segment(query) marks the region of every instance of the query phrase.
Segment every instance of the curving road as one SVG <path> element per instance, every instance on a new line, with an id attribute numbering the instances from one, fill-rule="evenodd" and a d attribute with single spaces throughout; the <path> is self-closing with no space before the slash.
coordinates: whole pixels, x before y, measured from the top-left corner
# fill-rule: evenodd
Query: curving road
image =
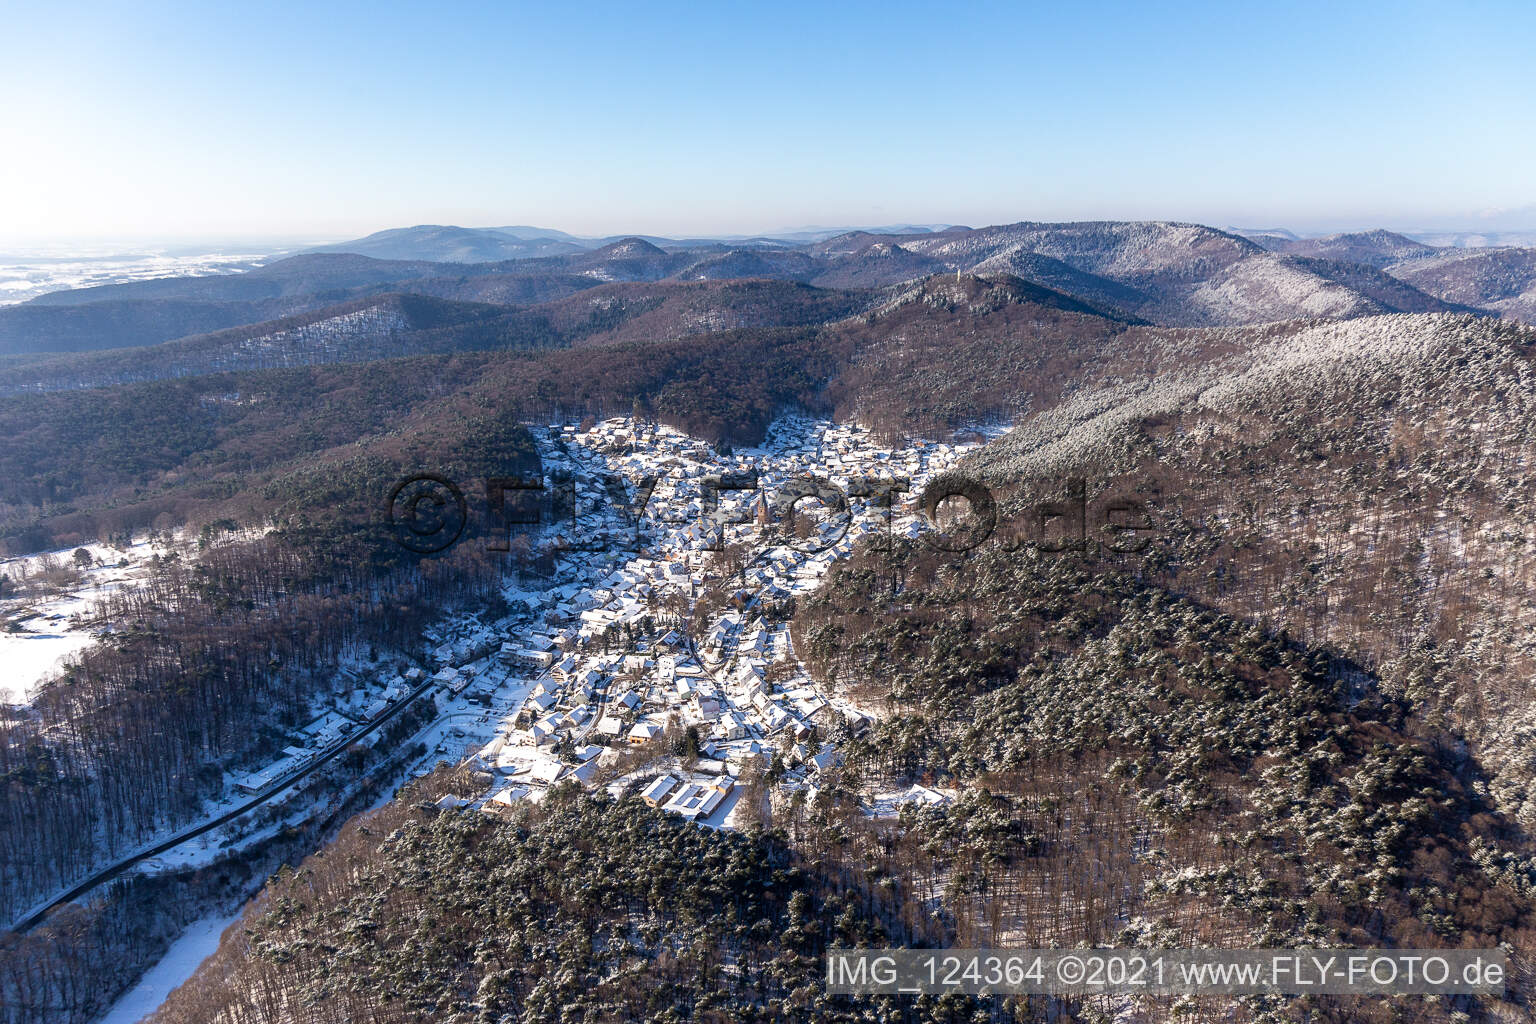
<path id="1" fill-rule="evenodd" d="M 25 932 L 39 924 L 55 909 L 82 896 L 142 861 L 157 856 L 223 825 L 260 806 L 342 754 L 356 741 L 376 731 L 434 687 L 440 685 L 439 681 L 429 676 L 423 683 L 360 728 L 334 741 L 303 765 L 275 780 L 243 803 L 213 819 L 207 820 L 139 850 L 96 872 L 66 891 L 36 906 L 9 927 L 10 931 Z"/>

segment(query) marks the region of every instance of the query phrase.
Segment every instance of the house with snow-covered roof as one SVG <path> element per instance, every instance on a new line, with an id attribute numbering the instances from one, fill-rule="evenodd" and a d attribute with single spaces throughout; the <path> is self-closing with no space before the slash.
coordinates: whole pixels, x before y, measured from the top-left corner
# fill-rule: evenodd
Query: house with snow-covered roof
<path id="1" fill-rule="evenodd" d="M 732 711 L 721 715 L 715 723 L 714 734 L 727 740 L 736 740 L 747 736 L 746 720 L 737 712 Z"/>
<path id="2" fill-rule="evenodd" d="M 663 807 L 665 811 L 678 814 L 688 820 L 696 820 L 707 817 L 714 812 L 735 787 L 735 781 L 726 775 L 721 775 L 707 783 L 685 783 Z"/>
<path id="3" fill-rule="evenodd" d="M 678 784 L 677 780 L 668 774 L 651 781 L 641 793 L 641 797 L 650 807 L 656 807 L 661 805 Z"/>
<path id="4" fill-rule="evenodd" d="M 551 714 L 532 723 L 529 727 L 528 732 L 535 742 L 540 745 L 552 741 L 559 730 L 561 718 L 558 714 Z"/>
<path id="5" fill-rule="evenodd" d="M 508 785 L 490 797 L 482 806 L 482 811 L 491 812 L 501 812 L 513 807 L 529 795 L 529 790 L 527 786 L 517 785 Z"/>
<path id="6" fill-rule="evenodd" d="M 628 734 L 628 742 L 633 745 L 642 745 L 660 736 L 664 730 L 661 726 L 651 723 L 641 722 L 632 727 Z"/>
<path id="7" fill-rule="evenodd" d="M 530 771 L 530 776 L 533 781 L 542 783 L 547 785 L 552 784 L 562 777 L 566 771 L 566 766 L 557 759 L 550 757 L 545 757 L 534 763 Z"/>

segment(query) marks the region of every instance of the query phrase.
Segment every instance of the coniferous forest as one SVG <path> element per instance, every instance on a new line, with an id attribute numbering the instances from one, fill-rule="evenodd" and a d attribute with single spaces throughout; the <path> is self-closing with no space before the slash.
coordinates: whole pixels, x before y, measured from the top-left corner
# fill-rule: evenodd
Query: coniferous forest
<path id="1" fill-rule="evenodd" d="M 359 656 L 385 674 L 431 668 L 416 638 L 446 614 L 509 615 L 501 588 L 550 571 L 524 547 L 512 558 L 471 543 L 423 556 L 390 541 L 378 515 L 394 481 L 425 471 L 464 481 L 537 472 L 540 431 L 616 416 L 661 423 L 720 451 L 757 444 L 786 412 L 861 424 L 896 452 L 928 438 L 995 436 L 956 470 L 997 497 L 996 526 L 978 547 L 950 552 L 919 537 L 860 544 L 809 593 L 771 610 L 790 624 L 795 670 L 874 713 L 867 731 L 827 725 L 841 759 L 791 796 L 775 795 L 776 768 L 739 780 L 760 813 L 736 830 L 703 829 L 628 797 L 565 783 L 543 802 L 497 813 L 439 808 L 441 796 L 484 797 L 486 781 L 445 754 L 443 767 L 384 802 L 391 747 L 353 753 L 315 781 L 324 809 L 206 867 L 121 878 L 0 942 L 0 1020 L 92 1021 L 202 911 L 248 905 L 211 960 L 159 1011 L 158 1021 L 961 1020 L 1421 1021 L 1518 1019 L 1530 1000 L 1536 820 L 1528 501 L 1536 398 L 1530 328 L 1464 309 L 1217 323 L 1169 314 L 1182 295 L 1016 257 L 1007 266 L 886 281 L 842 262 L 836 280 L 572 280 L 578 261 L 441 277 L 430 263 L 384 269 L 407 277 L 366 283 L 349 256 L 341 306 L 246 309 L 253 322 L 128 350 L 20 356 L 0 372 L 0 535 L 13 555 L 100 545 L 124 554 L 147 537 L 194 539 L 94 605 L 98 639 L 0 718 L 0 907 L 8 920 L 164 832 L 194 821 L 233 776 L 268 762 Z M 1507 998 L 855 999 L 823 994 L 827 948 L 888 945 L 1501 948 L 1511 957 Z M 0 597 L 24 606 L 68 590 L 94 556 L 0 579 Z M 872 815 L 870 794 L 917 786 L 954 798 Z M 674 275 L 696 264 L 632 245 L 608 262 Z M 728 607 L 734 554 L 725 552 L 693 611 Z M 1106 523 L 1135 513 L 1148 544 L 1117 552 Z M 675 728 L 658 741 L 683 763 L 700 758 L 700 737 Z M 1079 247 L 1135 245 L 1108 228 L 1062 234 Z M 1233 237 L 1233 259 L 1270 263 Z"/>

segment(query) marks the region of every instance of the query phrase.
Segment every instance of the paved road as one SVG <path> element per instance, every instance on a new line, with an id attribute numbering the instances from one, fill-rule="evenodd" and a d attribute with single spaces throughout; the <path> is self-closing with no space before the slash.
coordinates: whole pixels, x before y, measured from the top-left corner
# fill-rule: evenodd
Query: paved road
<path id="1" fill-rule="evenodd" d="M 379 729 L 422 695 L 440 683 L 429 676 L 421 685 L 361 728 L 335 741 L 304 765 L 279 778 L 245 802 L 217 817 L 190 827 L 150 846 L 142 848 L 101 869 L 61 894 L 35 907 L 14 923 L 9 930 L 20 932 L 28 931 L 45 919 L 50 912 L 65 903 L 75 900 L 141 862 L 169 851 L 186 842 L 214 830 L 264 804 L 289 787 L 305 778 L 340 755 L 357 740 Z M 772 548 L 763 548 L 744 567 L 743 572 L 757 564 Z M 608 701 L 605 692 L 591 721 L 599 719 Z M 690 638 L 689 651 L 703 664 L 696 647 Z"/>
<path id="2" fill-rule="evenodd" d="M 343 753 L 356 741 L 376 731 L 391 720 L 403 709 L 440 683 L 430 675 L 422 684 L 360 728 L 336 740 L 303 765 L 279 778 L 235 808 L 215 818 L 190 827 L 166 839 L 139 850 L 96 872 L 65 892 L 34 908 L 12 925 L 10 931 L 25 932 L 36 926 L 54 909 L 78 898 L 144 860 L 157 856 L 219 827 L 266 803 L 284 790 L 307 777 Z"/>

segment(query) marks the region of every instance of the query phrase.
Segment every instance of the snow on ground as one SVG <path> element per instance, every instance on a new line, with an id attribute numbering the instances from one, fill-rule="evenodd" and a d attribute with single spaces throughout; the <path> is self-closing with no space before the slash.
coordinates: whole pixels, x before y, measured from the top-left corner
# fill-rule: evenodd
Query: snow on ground
<path id="1" fill-rule="evenodd" d="M 957 795 L 955 791 L 922 786 L 915 784 L 903 790 L 894 790 L 874 794 L 866 799 L 866 809 L 870 816 L 878 818 L 894 818 L 899 816 L 901 808 L 906 805 L 929 806 L 943 805 L 952 801 Z"/>
<path id="2" fill-rule="evenodd" d="M 679 432 L 612 419 L 584 433 L 573 426 L 550 427 L 546 471 L 574 471 L 578 515 L 559 532 L 577 545 L 561 556 L 554 578 L 503 587 L 513 614 L 492 623 L 479 614 L 452 614 L 425 630 L 426 661 L 348 652 L 329 696 L 318 698 L 279 761 L 227 776 L 225 792 L 205 805 L 204 821 L 220 815 L 371 721 L 427 681 L 438 717 L 409 741 L 426 743 L 427 753 L 404 771 L 420 776 L 440 761 L 468 763 L 493 779 L 488 797 L 472 802 L 489 810 L 542 798 L 551 785 L 569 780 L 598 786 L 606 768 L 642 750 L 610 792 L 643 788 L 656 806 L 709 828 L 729 828 L 746 812 L 737 777 L 782 762 L 780 796 L 803 790 L 813 795 L 840 760 L 830 736 L 866 726 L 873 716 L 840 696 L 821 692 L 796 659 L 787 627 L 770 608 L 817 587 L 836 559 L 850 554 L 857 538 L 883 528 L 910 535 L 924 528 L 912 501 L 927 479 L 979 446 L 915 442 L 902 450 L 883 449 L 862 429 L 790 416 L 773 425 L 763 445 L 726 456 Z M 86 584 L 41 601 L 0 603 L 31 635 L 5 638 L 5 643 L 38 645 L 42 650 L 5 677 L 28 687 L 66 650 L 61 647 L 44 662 L 47 643 L 87 645 L 89 615 L 107 588 L 132 585 L 153 552 L 143 543 L 126 554 L 91 545 L 92 559 L 109 564 L 85 569 Z M 845 515 L 813 522 L 813 536 L 799 541 L 761 527 L 776 492 L 809 474 L 847 490 L 858 480 L 908 478 L 906 503 L 889 518 L 860 500 Z M 142 864 L 147 873 L 202 864 L 265 836 L 305 813 L 307 784 L 298 782 L 256 811 Z M 212 951 L 229 919 L 208 919 L 190 928 L 156 969 L 105 1018 L 123 1024 L 149 1013 Z M 603 477 L 613 473 L 635 486 L 647 474 L 660 479 L 642 515 L 649 540 L 644 551 L 583 549 L 593 538 L 634 536 L 635 524 L 608 499 Z M 735 590 L 726 609 L 685 629 L 676 612 L 706 589 Z M 646 740 L 674 723 L 697 730 L 703 749 L 687 761 Z M 717 515 L 707 513 L 706 477 L 757 472 L 756 490 L 719 492 Z M 717 538 L 752 555 L 739 580 L 722 580 L 712 554 Z M 901 794 L 878 794 L 867 811 L 879 816 L 906 802 L 943 802 L 947 795 L 915 787 Z M 0 564 L 0 572 L 27 578 L 49 570 L 45 555 Z M 74 549 L 52 553 L 52 563 L 69 564 Z M 616 631 L 630 638 L 618 647 L 609 642 Z M 655 789 L 662 776 L 672 780 L 665 793 Z"/>
<path id="3" fill-rule="evenodd" d="M 250 252 L 238 253 L 212 252 L 174 255 L 161 252 L 111 252 L 55 249 L 0 255 L 0 306 L 18 303 L 52 292 L 159 278 L 234 273 L 248 270 L 270 258 L 266 253 Z"/>
<path id="4" fill-rule="evenodd" d="M 54 632 L 37 632 L 0 635 L 0 703 L 22 703 L 35 683 L 56 670 L 64 658 L 87 647 L 94 641 L 89 634 L 64 631 Z"/>
<path id="5" fill-rule="evenodd" d="M 116 1003 L 98 1024 L 135 1024 L 159 1008 L 172 990 L 187 980 L 208 956 L 214 952 L 225 929 L 241 916 L 237 915 L 205 918 L 190 925 L 170 947 L 165 956 L 141 978 L 140 982 Z"/>
<path id="6" fill-rule="evenodd" d="M 150 558 L 186 547 L 182 538 L 163 543 L 143 539 L 124 550 L 97 543 L 0 560 L 0 577 L 6 577 L 21 594 L 0 599 L 0 703 L 22 703 L 39 682 L 59 669 L 63 660 L 93 644 L 98 626 L 91 621 L 103 599 L 123 588 L 133 586 L 146 575 Z M 67 575 L 76 570 L 79 576 L 60 589 L 38 594 L 33 591 L 52 573 Z M 82 547 L 91 557 L 92 565 L 77 570 L 73 554 Z"/>
<path id="7" fill-rule="evenodd" d="M 588 787 L 602 784 L 609 768 L 628 758 L 624 789 L 641 789 L 649 803 L 707 827 L 730 827 L 740 800 L 737 778 L 779 764 L 783 792 L 816 791 L 841 762 L 831 737 L 866 728 L 874 715 L 821 688 L 799 664 L 786 623 L 773 611 L 791 597 L 816 589 L 836 560 L 851 553 L 857 539 L 883 529 L 909 535 L 924 528 L 913 501 L 927 479 L 979 446 L 915 441 L 900 449 L 883 448 L 862 428 L 791 416 L 774 423 L 762 445 L 724 455 L 679 432 L 615 418 L 585 430 L 569 426 L 550 428 L 545 468 L 572 474 L 576 516 L 560 530 L 567 540 L 637 535 L 635 524 L 622 524 L 601 480 L 616 478 L 640 495 L 646 477 L 656 480 L 640 516 L 647 541 L 639 551 L 608 547 L 584 552 L 580 543 L 562 558 L 559 574 L 542 589 L 518 593 L 532 620 L 504 637 L 497 659 L 525 674 L 520 689 L 491 692 L 481 668 L 453 685 L 476 687 L 492 728 L 470 763 L 493 777 L 488 810 L 539 797 L 548 786 L 572 779 Z M 812 535 L 797 540 L 769 526 L 781 516 L 774 503 L 809 475 L 852 494 L 858 481 L 907 479 L 905 501 L 886 524 L 883 512 L 862 501 L 851 501 L 845 514 L 812 522 Z M 701 744 L 698 758 L 687 762 L 656 742 L 668 728 L 693 730 Z M 725 580 L 711 550 L 723 543 L 741 547 L 748 562 L 740 577 Z M 679 615 L 711 588 L 728 598 L 726 607 L 701 623 Z M 727 489 L 724 479 L 752 482 L 740 490 Z M 705 482 L 713 476 L 723 481 L 716 495 Z"/>

